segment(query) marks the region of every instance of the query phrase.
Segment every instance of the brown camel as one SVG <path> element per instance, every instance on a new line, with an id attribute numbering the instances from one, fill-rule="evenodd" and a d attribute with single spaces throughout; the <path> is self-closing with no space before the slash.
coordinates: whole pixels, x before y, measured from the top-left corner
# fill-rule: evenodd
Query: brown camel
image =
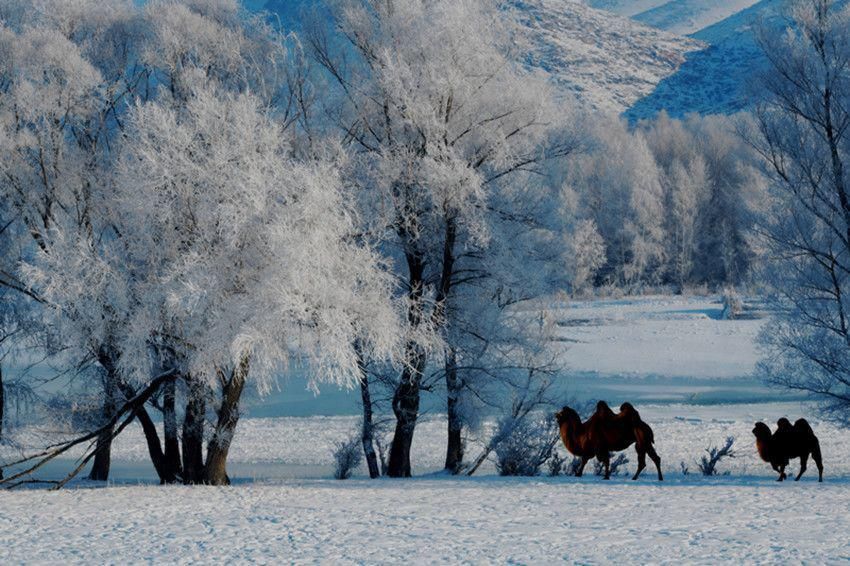
<path id="1" fill-rule="evenodd" d="M 619 414 L 615 414 L 604 401 L 600 401 L 594 414 L 583 424 L 578 414 L 572 408 L 566 407 L 556 414 L 562 440 L 568 451 L 581 459 L 581 463 L 576 475 L 580 477 L 587 462 L 594 457 L 605 465 L 604 479 L 610 479 L 610 452 L 624 450 L 634 443 L 638 458 L 638 468 L 632 479 L 636 480 L 646 466 L 646 454 L 655 462 L 659 481 L 664 480 L 660 468 L 660 458 L 653 447 L 654 437 L 651 428 L 641 420 L 639 414 L 630 403 L 623 403 Z"/>
<path id="2" fill-rule="evenodd" d="M 796 421 L 792 427 L 789 420 L 783 417 L 777 421 L 777 430 L 772 435 L 768 426 L 760 421 L 756 423 L 752 432 L 756 438 L 756 444 L 759 455 L 766 462 L 770 463 L 774 470 L 779 473 L 778 481 L 786 480 L 785 468 L 793 458 L 800 458 L 800 469 L 794 481 L 799 480 L 807 468 L 808 458 L 810 454 L 818 469 L 819 475 L 819 482 L 823 482 L 823 466 L 819 442 L 808 422 L 802 418 Z"/>

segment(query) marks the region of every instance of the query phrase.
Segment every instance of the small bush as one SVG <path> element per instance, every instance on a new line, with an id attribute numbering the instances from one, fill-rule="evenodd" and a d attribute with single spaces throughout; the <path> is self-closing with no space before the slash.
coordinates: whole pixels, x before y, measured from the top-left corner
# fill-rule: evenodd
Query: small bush
<path id="1" fill-rule="evenodd" d="M 499 425 L 498 436 L 499 440 L 495 447 L 497 473 L 503 476 L 536 476 L 540 474 L 540 469 L 551 459 L 558 437 L 558 432 L 551 418 L 534 419 L 530 418 L 518 419 L 508 418 L 502 420 Z"/>
<path id="2" fill-rule="evenodd" d="M 335 464 L 334 478 L 340 480 L 349 479 L 362 462 L 363 456 L 360 440 L 357 436 L 353 436 L 345 440 L 340 442 L 335 445 L 333 452 L 333 456 Z"/>
<path id="3" fill-rule="evenodd" d="M 722 299 L 723 309 L 722 318 L 725 320 L 730 320 L 738 318 L 743 314 L 744 303 L 741 297 L 732 287 L 727 287 L 723 292 Z"/>
<path id="4" fill-rule="evenodd" d="M 548 460 L 548 475 L 551 477 L 555 477 L 561 475 L 565 470 L 566 460 L 559 455 L 558 453 L 553 451 L 552 457 Z"/>
<path id="5" fill-rule="evenodd" d="M 564 473 L 566 475 L 575 477 L 577 476 L 581 467 L 581 458 L 577 457 L 574 457 L 569 464 L 565 466 Z"/>
<path id="6" fill-rule="evenodd" d="M 686 476 L 690 474 L 690 471 L 688 465 L 683 461 L 680 462 L 680 467 L 682 474 L 682 475 Z"/>
<path id="7" fill-rule="evenodd" d="M 719 462 L 724 458 L 734 458 L 735 455 L 732 449 L 735 439 L 730 435 L 726 440 L 724 446 L 719 448 L 715 446 L 711 446 L 705 449 L 707 455 L 703 455 L 698 463 L 698 468 L 703 476 L 713 476 L 718 475 L 716 467 Z M 728 470 L 722 475 L 729 475 Z"/>
<path id="8" fill-rule="evenodd" d="M 611 477 L 616 476 L 621 473 L 625 474 L 626 473 L 625 469 L 621 470 L 620 468 L 625 466 L 629 461 L 628 457 L 626 457 L 624 453 L 618 453 L 615 458 L 613 452 L 609 458 L 609 472 Z M 594 472 L 596 476 L 604 476 L 604 464 L 596 459 L 594 466 Z"/>

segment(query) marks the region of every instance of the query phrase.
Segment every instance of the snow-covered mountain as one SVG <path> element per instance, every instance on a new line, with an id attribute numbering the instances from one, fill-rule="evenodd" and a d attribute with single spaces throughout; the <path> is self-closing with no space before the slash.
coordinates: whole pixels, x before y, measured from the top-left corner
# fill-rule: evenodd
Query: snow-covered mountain
<path id="1" fill-rule="evenodd" d="M 553 78 L 583 102 L 593 107 L 619 113 L 630 107 L 638 100 L 652 93 L 658 83 L 675 72 L 685 62 L 686 54 L 704 48 L 701 42 L 642 25 L 626 18 L 569 0 L 517 0 L 512 2 L 521 12 L 521 19 L 533 32 L 531 36 L 535 45 L 534 63 L 552 74 Z"/>
<path id="2" fill-rule="evenodd" d="M 632 15 L 635 20 L 645 24 L 679 34 L 692 34 L 734 16 L 758 3 L 758 0 L 672 0 L 655 7 Z"/>
<path id="3" fill-rule="evenodd" d="M 689 54 L 686 62 L 673 74 L 661 81 L 650 95 L 637 102 L 626 114 L 631 120 L 650 116 L 665 108 L 673 116 L 679 116 L 692 112 L 703 113 L 729 113 L 744 109 L 752 104 L 753 98 L 748 90 L 748 79 L 764 67 L 765 59 L 755 40 L 756 25 L 780 25 L 780 12 L 785 0 L 762 0 L 755 2 L 748 0 L 675 0 L 633 17 L 647 24 L 651 22 L 664 28 L 689 31 L 691 37 L 705 42 L 706 48 Z"/>

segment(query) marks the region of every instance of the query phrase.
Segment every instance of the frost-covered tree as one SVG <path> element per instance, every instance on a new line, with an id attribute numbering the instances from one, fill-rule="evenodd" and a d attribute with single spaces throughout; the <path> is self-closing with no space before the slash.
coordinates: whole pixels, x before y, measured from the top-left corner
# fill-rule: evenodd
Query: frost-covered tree
<path id="1" fill-rule="evenodd" d="M 23 280 L 18 268 L 22 260 L 30 262 L 36 253 L 43 255 L 60 254 L 66 245 L 92 246 L 99 236 L 95 201 L 106 180 L 111 145 L 119 125 L 120 108 L 139 85 L 139 69 L 131 63 L 140 36 L 129 31 L 136 26 L 132 3 L 116 1 L 104 5 L 84 0 L 52 6 L 21 0 L 8 7 L 5 26 L 0 28 L 0 50 L 4 54 L 0 68 L 0 139 L 1 199 L 7 206 L 8 222 L 2 236 L 5 245 L 16 252 L 4 259 L 2 284 L 40 301 L 32 281 Z M 62 333 L 63 327 L 41 325 L 41 333 L 50 336 L 39 341 L 65 353 L 71 365 L 82 364 L 100 358 L 103 335 L 87 334 L 85 320 L 76 320 L 74 336 L 83 337 L 79 341 Z M 108 472 L 108 459 L 98 459 L 92 471 L 92 477 L 103 480 Z M 112 403 L 112 379 L 105 379 L 104 412 L 108 414 Z M 107 456 L 109 445 L 102 445 L 97 454 Z"/>
<path id="2" fill-rule="evenodd" d="M 585 219 L 580 221 L 569 236 L 566 244 L 568 252 L 566 268 L 572 273 L 571 284 L 571 290 L 574 294 L 582 292 L 593 285 L 596 275 L 606 262 L 606 249 L 604 240 L 592 219 Z"/>
<path id="3" fill-rule="evenodd" d="M 690 281 L 694 265 L 694 257 L 699 248 L 697 223 L 700 212 L 704 212 L 707 200 L 709 179 L 704 160 L 700 154 L 693 135 L 682 121 L 672 119 L 663 111 L 655 120 L 644 124 L 643 131 L 658 166 L 664 195 L 665 255 L 667 259 L 667 269 L 665 274 L 677 287 L 679 291 Z"/>
<path id="4" fill-rule="evenodd" d="M 249 369 L 261 390 L 267 390 L 274 371 L 296 354 L 308 360 L 317 379 L 343 384 L 360 372 L 354 345 L 379 359 L 391 354 L 398 331 L 387 280 L 372 252 L 350 240 L 354 230 L 352 212 L 346 208 L 338 171 L 332 163 L 293 161 L 289 143 L 280 126 L 262 112 L 256 99 L 248 95 L 216 94 L 214 90 L 198 87 L 181 110 L 169 110 L 168 103 L 140 106 L 131 113 L 126 149 L 121 161 L 118 194 L 120 215 L 134 222 L 124 232 L 130 258 L 139 266 L 146 304 L 134 320 L 136 345 L 124 350 L 137 355 L 126 371 L 142 367 L 150 334 L 177 337 L 168 343 L 189 387 L 200 390 L 191 396 L 183 431 L 184 477 L 201 468 L 210 484 L 223 482 L 224 461 L 238 415 L 238 400 Z M 201 467 L 199 438 L 192 435 L 192 425 L 203 418 L 202 389 L 220 384 L 224 391 L 205 464 Z"/>
<path id="5" fill-rule="evenodd" d="M 747 281 L 756 260 L 756 254 L 753 242 L 754 215 L 761 209 L 764 199 L 765 181 L 762 172 L 761 160 L 738 134 L 736 122 L 747 122 L 745 115 L 731 118 L 722 116 L 690 117 L 686 122 L 686 127 L 692 134 L 695 146 L 704 163 L 704 174 L 699 164 L 692 168 L 691 176 L 692 182 L 702 183 L 703 177 L 707 180 L 707 194 L 696 221 L 697 251 L 694 257 L 694 277 L 696 281 L 719 285 L 738 285 Z"/>
<path id="6" fill-rule="evenodd" d="M 706 284 L 713 287 L 739 284 L 746 281 L 750 274 L 754 258 L 752 242 L 753 214 L 759 207 L 764 185 L 757 156 L 737 134 L 735 120 L 720 116 L 689 116 L 683 120 L 672 119 L 662 112 L 658 117 L 638 124 L 657 164 L 663 195 L 663 220 L 665 259 L 662 281 L 673 285 L 680 291 L 688 284 Z"/>
<path id="7" fill-rule="evenodd" d="M 565 180 L 565 190 L 577 201 L 578 215 L 593 221 L 604 242 L 607 261 L 597 275 L 603 282 L 632 287 L 659 281 L 665 256 L 663 222 L 663 192 L 659 171 L 648 145 L 640 132 L 630 132 L 622 121 L 602 117 L 590 127 L 590 139 L 585 150 L 570 159 Z"/>
<path id="8" fill-rule="evenodd" d="M 474 282 L 495 281 L 518 266 L 508 264 L 492 250 L 510 248 L 501 238 L 507 233 L 521 234 L 512 245 L 525 251 L 538 232 L 535 209 L 540 206 L 540 184 L 533 176 L 545 161 L 564 155 L 573 147 L 560 126 L 570 114 L 554 104 L 550 86 L 541 78 L 521 66 L 522 52 L 517 46 L 519 28 L 510 12 L 489 1 L 351 0 L 338 3 L 334 34 L 315 33 L 311 41 L 318 61 L 323 65 L 342 102 L 331 112 L 357 154 L 353 162 L 369 223 L 389 255 L 395 259 L 396 271 L 407 291 L 409 331 L 421 337 L 434 330 L 443 338 L 449 400 L 457 394 L 454 369 L 461 354 L 452 342 L 450 327 L 463 303 L 452 301 L 459 288 Z M 420 392 L 429 360 L 429 341 L 414 337 L 407 344 L 404 369 L 394 383 L 392 406 L 397 422 L 390 452 L 389 475 L 410 476 L 410 450 L 419 410 Z M 514 280 L 501 285 L 488 284 L 475 295 L 477 300 L 498 302 L 498 294 L 512 295 Z M 453 443 L 461 440 L 450 413 L 449 437 Z M 530 278 L 538 271 L 525 266 Z M 448 453 L 459 454 L 455 446 Z"/>
<path id="9" fill-rule="evenodd" d="M 769 381 L 794 390 L 807 392 L 820 401 L 827 416 L 850 423 L 850 333 L 847 316 L 848 276 L 850 269 L 850 185 L 847 174 L 850 152 L 850 7 L 828 0 L 798 0 L 789 6 L 789 26 L 779 33 L 763 32 L 760 39 L 770 66 L 760 84 L 766 97 L 757 114 L 758 135 L 751 140 L 771 166 L 770 206 L 765 215 L 763 229 L 769 256 L 768 275 L 779 296 L 776 319 L 765 327 L 761 338 L 769 353 L 762 367 Z"/>

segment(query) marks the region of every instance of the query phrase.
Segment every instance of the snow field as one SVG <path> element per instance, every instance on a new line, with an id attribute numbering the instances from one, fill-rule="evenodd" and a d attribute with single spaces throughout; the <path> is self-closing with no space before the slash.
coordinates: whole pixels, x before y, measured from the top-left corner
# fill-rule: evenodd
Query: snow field
<path id="1" fill-rule="evenodd" d="M 325 564 L 542 563 L 565 561 L 584 563 L 741 563 L 836 562 L 850 559 L 850 514 L 850 486 L 846 483 L 777 483 L 763 480 L 719 479 L 708 482 L 603 481 L 597 478 L 479 479 L 350 480 L 346 482 L 319 480 L 244 485 L 228 488 L 131 486 L 49 492 L 41 490 L 0 494 L 0 563 L 144 563 Z"/>

